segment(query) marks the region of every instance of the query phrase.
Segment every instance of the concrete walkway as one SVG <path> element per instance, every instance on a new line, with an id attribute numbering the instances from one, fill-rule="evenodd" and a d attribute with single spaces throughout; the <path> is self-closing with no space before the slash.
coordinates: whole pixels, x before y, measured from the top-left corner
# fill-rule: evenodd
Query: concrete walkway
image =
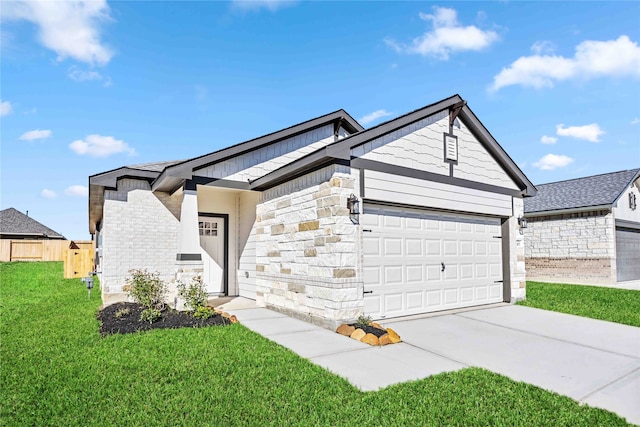
<path id="1" fill-rule="evenodd" d="M 525 307 L 509 305 L 407 320 L 386 321 L 383 325 L 397 330 L 404 342 L 383 347 L 372 347 L 324 329 L 270 310 L 241 303 L 237 308 L 230 306 L 224 308 L 236 316 L 243 325 L 321 366 L 347 379 L 354 385 L 364 391 L 376 390 L 397 383 L 424 378 L 435 374 L 476 366 L 568 396 L 576 400 L 617 413 L 632 423 L 640 425 L 640 328 Z"/>

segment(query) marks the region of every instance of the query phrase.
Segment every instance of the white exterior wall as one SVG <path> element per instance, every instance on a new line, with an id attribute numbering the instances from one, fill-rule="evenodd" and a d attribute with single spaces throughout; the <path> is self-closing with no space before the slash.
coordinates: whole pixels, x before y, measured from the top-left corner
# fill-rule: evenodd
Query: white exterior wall
<path id="1" fill-rule="evenodd" d="M 640 223 L 640 178 L 623 193 L 616 204 L 613 208 L 614 219 L 630 221 Z M 637 206 L 635 210 L 631 210 L 629 203 L 629 194 L 635 194 L 636 202 Z"/>
<path id="2" fill-rule="evenodd" d="M 152 193 L 148 182 L 134 179 L 123 179 L 118 181 L 117 190 L 106 190 L 101 233 L 102 247 L 102 259 L 100 280 L 104 303 L 110 303 L 126 300 L 122 288 L 131 269 L 146 269 L 151 272 L 159 272 L 161 279 L 169 282 L 173 280 L 177 241 L 179 230 L 179 220 L 181 197 L 160 192 Z"/>
<path id="3" fill-rule="evenodd" d="M 506 261 L 503 254 L 503 262 L 508 262 L 510 267 L 511 299 L 512 303 L 522 300 L 526 298 L 526 285 L 527 275 L 525 259 L 525 235 L 520 233 L 520 227 L 517 219 L 524 215 L 524 203 L 523 199 L 514 197 L 512 200 L 513 206 L 513 214 L 507 221 L 507 226 L 509 229 L 509 257 Z"/>
<path id="4" fill-rule="evenodd" d="M 259 198 L 259 193 L 255 192 L 243 192 L 239 194 L 239 208 L 240 214 L 238 232 L 238 268 L 237 273 L 238 291 L 238 295 L 249 298 L 255 299 L 256 285 L 256 229 L 255 225 L 256 219 L 256 208 Z"/>
<path id="5" fill-rule="evenodd" d="M 443 133 L 449 131 L 449 115 L 447 111 L 442 111 L 410 125 L 351 149 L 351 155 L 365 159 L 449 176 L 450 171 L 450 164 L 444 161 L 444 148 Z M 516 190 L 517 186 L 464 124 L 458 119 L 455 123 L 460 123 L 460 127 L 454 126 L 453 133 L 458 139 L 458 164 L 453 166 L 453 177 Z"/>
<path id="6" fill-rule="evenodd" d="M 512 205 L 511 196 L 435 182 L 401 176 L 375 171 L 365 170 L 365 197 L 368 199 L 440 209 L 487 214 L 499 216 L 512 216 Z"/>
<path id="7" fill-rule="evenodd" d="M 207 177 L 245 182 L 259 178 L 316 150 L 334 142 L 333 129 L 333 123 L 265 147 L 260 148 L 229 160 L 220 162 L 202 169 L 194 171 L 194 175 Z"/>

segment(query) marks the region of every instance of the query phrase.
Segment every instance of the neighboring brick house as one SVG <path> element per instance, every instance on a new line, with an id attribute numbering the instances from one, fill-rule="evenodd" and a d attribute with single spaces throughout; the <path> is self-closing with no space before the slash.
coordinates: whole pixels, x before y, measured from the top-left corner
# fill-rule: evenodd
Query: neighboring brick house
<path id="1" fill-rule="evenodd" d="M 201 274 L 211 295 L 237 295 L 255 299 L 256 303 L 326 327 L 349 321 L 364 313 L 379 319 L 525 298 L 524 246 L 517 219 L 523 215 L 523 200 L 537 191 L 458 94 L 366 130 L 343 109 L 207 155 L 183 161 L 130 166 L 90 176 L 89 231 L 96 236 L 103 300 L 111 302 L 123 299 L 122 288 L 130 268 L 149 268 L 171 283 Z"/>
<path id="2" fill-rule="evenodd" d="M 60 234 L 32 218 L 25 214 L 13 208 L 8 208 L 0 211 L 0 239 L 31 239 L 40 240 L 59 239 L 64 240 L 64 236 Z"/>
<path id="3" fill-rule="evenodd" d="M 640 169 L 634 169 L 539 185 L 537 197 L 525 199 L 525 216 L 529 224 L 525 231 L 527 280 L 584 284 L 614 284 L 621 281 L 640 280 L 640 182 Z"/>

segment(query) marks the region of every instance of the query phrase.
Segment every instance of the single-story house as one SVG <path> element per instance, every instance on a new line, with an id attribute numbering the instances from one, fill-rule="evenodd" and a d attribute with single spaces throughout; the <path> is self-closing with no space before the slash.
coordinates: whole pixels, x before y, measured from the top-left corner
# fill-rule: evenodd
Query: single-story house
<path id="1" fill-rule="evenodd" d="M 525 199 L 525 217 L 528 223 L 525 233 L 527 279 L 536 281 L 607 285 L 630 280 L 640 280 L 640 209 L 638 205 L 640 198 L 640 169 L 634 169 L 539 185 L 537 197 Z"/>
<path id="2" fill-rule="evenodd" d="M 381 319 L 525 298 L 524 244 L 518 220 L 523 214 L 523 198 L 535 195 L 536 189 L 461 98 L 457 94 L 366 130 L 343 109 L 227 148 L 187 160 L 124 167 L 90 176 L 89 229 L 97 240 L 97 259 L 104 301 L 118 301 L 126 296 L 121 292 L 130 268 L 146 268 L 170 282 L 185 281 L 201 274 L 211 295 L 237 295 L 257 300 L 257 304 L 330 328 L 363 314 Z"/>
<path id="3" fill-rule="evenodd" d="M 14 208 L 8 208 L 0 211 L 0 239 L 32 239 L 36 240 L 51 239 L 65 239 L 63 235 L 53 230 L 32 218 L 25 214 Z"/>

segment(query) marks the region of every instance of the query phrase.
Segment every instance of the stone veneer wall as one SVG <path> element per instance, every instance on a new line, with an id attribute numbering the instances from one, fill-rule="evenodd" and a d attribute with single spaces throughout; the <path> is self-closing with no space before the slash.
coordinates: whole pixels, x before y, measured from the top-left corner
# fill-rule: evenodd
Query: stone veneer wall
<path id="1" fill-rule="evenodd" d="M 613 214 L 608 211 L 592 211 L 550 216 L 532 217 L 528 218 L 528 227 L 525 231 L 525 252 L 527 280 L 552 282 L 585 284 L 611 284 L 616 282 L 615 249 L 615 230 Z"/>
<path id="2" fill-rule="evenodd" d="M 122 288 L 131 269 L 146 269 L 151 272 L 159 272 L 161 279 L 170 282 L 174 281 L 175 273 L 174 267 L 176 254 L 176 243 L 178 234 L 181 197 L 160 192 L 152 193 L 148 181 L 130 179 L 118 180 L 117 190 L 106 190 L 101 233 L 102 238 L 100 276 L 103 301 L 109 303 L 126 300 Z"/>
<path id="3" fill-rule="evenodd" d="M 263 192 L 257 208 L 256 226 L 256 291 L 257 303 L 309 322 L 333 329 L 343 322 L 353 320 L 363 312 L 363 282 L 357 275 L 360 251 L 359 227 L 350 221 L 347 208 L 347 199 L 353 193 L 358 194 L 358 179 L 347 166 L 333 165 L 308 174 Z"/>

